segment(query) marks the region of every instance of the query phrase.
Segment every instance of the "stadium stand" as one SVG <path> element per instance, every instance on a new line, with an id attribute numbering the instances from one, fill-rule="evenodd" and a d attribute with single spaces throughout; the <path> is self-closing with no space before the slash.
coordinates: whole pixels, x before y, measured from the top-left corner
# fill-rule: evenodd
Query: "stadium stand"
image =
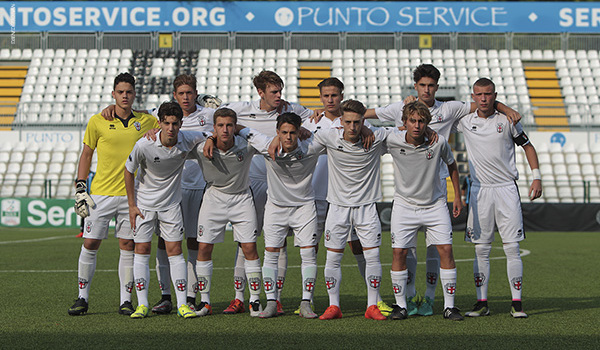
<path id="1" fill-rule="evenodd" d="M 398 101 L 409 94 L 414 94 L 411 69 L 422 63 L 433 63 L 442 73 L 438 98 L 470 101 L 470 85 L 475 77 L 488 76 L 497 83 L 498 99 L 520 111 L 527 127 L 561 130 L 573 130 L 590 125 L 600 125 L 600 62 L 597 50 L 478 50 L 358 49 L 354 50 L 278 49 L 203 49 L 195 51 L 147 50 L 1 49 L 0 57 L 0 125 L 8 129 L 16 125 L 32 129 L 52 126 L 71 127 L 82 130 L 89 117 L 111 102 L 112 79 L 118 72 L 129 71 L 137 78 L 137 108 L 154 107 L 171 98 L 172 78 L 181 73 L 197 75 L 199 92 L 217 95 L 224 101 L 237 101 L 258 98 L 252 86 L 252 77 L 264 68 L 278 72 L 286 83 L 284 99 L 311 107 L 319 107 L 317 83 L 326 76 L 339 76 L 346 85 L 345 97 L 361 99 L 370 108 Z M 72 184 L 80 150 L 80 144 L 27 145 L 3 143 L 0 149 L 0 172 L 1 196 L 48 197 L 67 198 L 72 196 Z M 575 148 L 571 145 L 560 147 L 553 143 L 549 145 L 537 145 L 544 182 L 544 202 L 569 202 L 599 201 L 600 149 Z M 382 185 L 385 201 L 393 198 L 393 168 L 388 156 L 382 163 Z M 517 166 L 521 177 L 518 182 L 522 197 L 526 199 L 531 175 L 523 154 L 517 152 Z M 468 160 L 463 146 L 458 141 L 454 146 L 459 168 L 464 175 L 468 170 Z"/>

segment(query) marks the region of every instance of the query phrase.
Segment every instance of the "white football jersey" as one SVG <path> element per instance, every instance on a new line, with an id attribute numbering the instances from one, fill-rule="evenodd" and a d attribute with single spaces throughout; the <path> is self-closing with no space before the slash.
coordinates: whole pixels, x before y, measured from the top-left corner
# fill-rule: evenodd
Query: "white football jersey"
<path id="1" fill-rule="evenodd" d="M 180 204 L 182 198 L 181 191 L 181 180 L 184 163 L 187 157 L 192 151 L 196 145 L 205 140 L 205 134 L 201 132 L 187 131 L 179 131 L 177 144 L 170 148 L 162 145 L 159 131 L 156 135 L 156 142 L 142 137 L 135 145 L 125 164 L 127 170 L 132 173 L 138 170 L 137 177 L 138 183 L 137 196 L 137 206 L 141 209 L 156 211 L 167 210 Z"/>
<path id="2" fill-rule="evenodd" d="M 274 137 L 276 134 L 276 124 L 279 113 L 275 110 L 269 112 L 260 109 L 260 100 L 233 102 L 221 105 L 220 108 L 226 107 L 235 111 L 238 119 L 238 124 L 251 128 L 265 135 Z M 266 181 L 266 170 L 263 156 L 256 158 L 252 164 L 250 172 L 250 177 L 255 180 Z M 289 103 L 281 113 L 293 112 L 299 115 L 304 122 L 313 112 L 313 111 L 295 103 Z"/>
<path id="3" fill-rule="evenodd" d="M 382 197 L 380 185 L 380 164 L 381 156 L 385 151 L 384 139 L 389 131 L 384 128 L 373 128 L 375 140 L 369 151 L 364 148 L 360 139 L 357 143 L 351 143 L 343 139 L 343 129 L 318 130 L 313 137 L 315 141 L 327 147 L 328 165 L 328 192 L 327 199 L 330 203 L 346 207 L 360 206 L 380 201 Z"/>
<path id="4" fill-rule="evenodd" d="M 452 129 L 456 122 L 471 112 L 471 103 L 459 101 L 443 101 L 435 100 L 434 105 L 429 108 L 432 118 L 429 127 L 448 140 L 452 131 Z M 377 116 L 380 120 L 394 122 L 397 127 L 403 126 L 402 115 L 404 104 L 402 101 L 375 109 Z M 449 176 L 447 167 L 441 164 L 440 171 L 440 178 L 444 179 Z"/>
<path id="5" fill-rule="evenodd" d="M 203 153 L 204 142 L 198 145 L 192 155 L 198 159 L 203 172 L 204 177 L 207 184 L 207 188 L 212 187 L 224 193 L 233 194 L 245 191 L 249 188 L 249 172 L 253 157 L 257 152 L 243 137 L 235 136 L 233 147 L 226 151 L 222 151 L 215 147 L 213 151 L 213 160 L 206 158 Z"/>
<path id="6" fill-rule="evenodd" d="M 325 153 L 325 147 L 319 144 L 314 142 L 312 137 L 306 140 L 298 141 L 298 147 L 291 152 L 277 155 L 275 162 L 268 156 L 268 148 L 273 138 L 259 133 L 255 130 L 246 128 L 240 132 L 240 136 L 247 138 L 249 143 L 265 156 L 266 162 L 268 190 L 267 191 L 268 196 L 272 203 L 281 206 L 300 206 L 315 200 L 314 190 L 311 183 L 313 178 L 313 174 L 320 154 Z"/>
<path id="7" fill-rule="evenodd" d="M 327 171 L 327 154 L 320 155 L 315 169 L 312 183 L 315 193 L 315 200 L 327 200 L 328 169 Z M 312 132 L 319 130 L 327 130 L 332 128 L 333 122 L 332 120 L 328 118 L 322 112 L 322 116 L 318 123 L 316 123 L 312 120 L 309 119 L 304 122 L 302 126 Z"/>
<path id="8" fill-rule="evenodd" d="M 423 145 L 415 146 L 406 141 L 406 131 L 396 131 L 389 134 L 386 140 L 387 148 L 393 159 L 395 188 L 394 200 L 415 206 L 428 207 L 433 205 L 441 198 L 445 198 L 446 193 L 439 180 L 440 168 L 441 159 L 444 167 L 455 162 L 449 145 L 443 135 L 439 135 L 439 140 L 431 146 L 428 139 Z"/>
<path id="9" fill-rule="evenodd" d="M 497 112 L 486 118 L 479 117 L 476 112 L 470 114 L 460 120 L 457 125 L 457 130 L 463 133 L 469 160 L 470 173 L 474 184 L 493 185 L 512 183 L 518 179 L 518 174 L 515 161 L 515 143 L 514 138 L 524 134 L 521 123 L 513 125 L 505 115 Z"/>
<path id="10" fill-rule="evenodd" d="M 187 131 L 187 130 L 212 133 L 214 129 L 213 126 L 213 115 L 215 110 L 210 108 L 206 108 L 196 104 L 196 111 L 183 118 L 182 125 L 180 130 Z M 206 183 L 204 180 L 201 169 L 196 159 L 188 159 L 185 163 L 182 178 L 182 189 L 204 189 Z M 148 111 L 158 119 L 158 107 Z"/>

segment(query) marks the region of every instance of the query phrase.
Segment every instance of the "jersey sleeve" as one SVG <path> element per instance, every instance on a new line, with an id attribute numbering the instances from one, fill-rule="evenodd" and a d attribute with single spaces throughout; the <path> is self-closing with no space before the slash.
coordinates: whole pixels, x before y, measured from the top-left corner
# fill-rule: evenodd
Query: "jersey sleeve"
<path id="1" fill-rule="evenodd" d="M 399 147 L 401 146 L 401 142 L 404 137 L 405 133 L 404 131 L 399 131 L 398 129 L 394 128 L 386 128 L 388 132 L 386 138 L 386 146 L 389 148 Z"/>
<path id="2" fill-rule="evenodd" d="M 306 144 L 307 146 L 307 153 L 308 155 L 319 154 L 325 154 L 326 152 L 326 147 L 322 144 L 314 141 L 314 135 L 309 138 L 301 142 Z"/>
<path id="3" fill-rule="evenodd" d="M 447 104 L 448 107 L 453 120 L 458 120 L 467 115 L 472 112 L 471 111 L 471 104 L 470 102 L 462 101 L 448 101 Z"/>
<path id="4" fill-rule="evenodd" d="M 527 136 L 524 131 L 521 123 L 519 121 L 518 123 L 514 125 L 509 121 L 508 124 L 510 128 L 511 134 L 516 145 L 521 146 L 527 145 L 530 142 Z"/>
<path id="5" fill-rule="evenodd" d="M 337 129 L 330 129 L 326 130 L 324 129 L 320 129 L 315 132 L 313 138 L 314 142 L 315 142 L 325 147 L 327 147 L 330 142 L 329 141 L 334 133 L 337 134 Z"/>
<path id="6" fill-rule="evenodd" d="M 440 149 L 441 155 L 442 160 L 448 165 L 454 164 L 455 160 L 452 153 L 451 148 L 448 143 L 447 140 L 444 139 Z"/>
<path id="7" fill-rule="evenodd" d="M 206 139 L 209 135 L 203 132 L 195 131 L 185 131 L 184 134 L 185 140 L 190 149 L 191 148 L 192 148 L 196 145 L 206 140 Z"/>
<path id="8" fill-rule="evenodd" d="M 317 123 L 314 122 L 309 119 L 307 119 L 302 123 L 302 127 L 314 133 L 317 129 L 318 127 Z M 321 115 L 321 118 L 325 118 L 325 116 L 323 112 Z"/>
<path id="9" fill-rule="evenodd" d="M 140 144 L 145 141 L 142 139 L 135 143 L 133 150 L 128 157 L 125 164 L 125 167 L 127 171 L 133 174 L 138 168 L 142 160 L 143 156 L 140 145 Z"/>
<path id="10" fill-rule="evenodd" d="M 292 103 L 291 102 L 292 111 L 301 117 L 301 118 L 303 122 L 306 120 L 314 113 L 313 110 L 307 108 L 298 104 Z"/>
<path id="11" fill-rule="evenodd" d="M 404 103 L 402 102 L 397 102 L 391 104 L 384 107 L 375 108 L 375 112 L 378 118 L 382 121 L 396 122 L 398 119 L 398 125 L 402 125 L 402 114 Z"/>
<path id="12" fill-rule="evenodd" d="M 240 131 L 239 135 L 245 139 L 246 139 L 249 144 L 259 153 L 264 154 L 268 154 L 268 149 L 274 137 L 269 137 L 253 129 L 249 128 L 245 128 Z"/>
<path id="13" fill-rule="evenodd" d="M 97 125 L 94 118 L 92 118 L 88 123 L 84 136 L 83 143 L 88 146 L 93 150 L 96 148 L 99 137 L 99 135 Z"/>

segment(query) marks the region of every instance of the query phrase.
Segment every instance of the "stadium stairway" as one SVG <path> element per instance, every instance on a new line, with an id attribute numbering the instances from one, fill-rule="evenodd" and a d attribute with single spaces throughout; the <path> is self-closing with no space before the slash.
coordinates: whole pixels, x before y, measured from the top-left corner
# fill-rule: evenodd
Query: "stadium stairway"
<path id="1" fill-rule="evenodd" d="M 300 61 L 299 64 L 299 103 L 308 108 L 322 108 L 322 104 L 319 97 L 320 95 L 319 90 L 317 86 L 320 81 L 331 76 L 331 62 L 327 61 L 306 61 L 304 62 Z"/>
<path id="2" fill-rule="evenodd" d="M 10 125 L 14 120 L 17 109 L 16 105 L 19 102 L 25 80 L 27 74 L 28 66 L 14 65 L 14 62 L 0 62 L 0 126 Z M 10 130 L 10 127 L 0 127 L 0 130 Z"/>
<path id="3" fill-rule="evenodd" d="M 569 131 L 569 122 L 567 116 L 563 97 L 561 91 L 555 65 L 554 62 L 523 62 L 523 67 L 533 110 L 535 121 L 538 126 L 559 131 Z"/>

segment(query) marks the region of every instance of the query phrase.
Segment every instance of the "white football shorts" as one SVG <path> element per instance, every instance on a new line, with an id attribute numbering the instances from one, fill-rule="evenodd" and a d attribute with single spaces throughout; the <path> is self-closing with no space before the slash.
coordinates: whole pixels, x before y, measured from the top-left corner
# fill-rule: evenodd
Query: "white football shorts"
<path id="1" fill-rule="evenodd" d="M 133 234 L 129 219 L 129 208 L 126 196 L 114 196 L 90 195 L 96 204 L 95 208 L 89 208 L 91 214 L 84 219 L 84 238 L 97 239 L 104 239 L 108 238 L 109 224 L 113 217 L 116 221 L 115 234 L 116 238 L 133 240 Z"/>
<path id="2" fill-rule="evenodd" d="M 264 235 L 265 247 L 272 247 L 279 248 L 283 247 L 286 238 L 290 229 L 292 230 L 295 236 L 294 241 L 295 246 L 303 247 L 316 245 L 318 243 L 316 229 L 316 211 L 314 201 L 301 206 L 279 206 L 268 200 L 265 207 Z"/>
<path id="3" fill-rule="evenodd" d="M 325 225 L 325 247 L 333 249 L 344 249 L 349 237 L 352 228 L 356 229 L 356 234 L 364 248 L 368 248 L 379 247 L 381 243 L 381 225 L 375 203 L 369 204 L 357 207 L 346 207 L 330 204 Z"/>
<path id="4" fill-rule="evenodd" d="M 424 229 L 427 246 L 434 245 L 439 245 L 452 244 L 452 224 L 445 197 L 437 201 L 433 206 L 425 207 L 412 206 L 398 201 L 394 201 L 391 217 L 390 227 L 392 248 L 409 248 L 417 246 L 417 233 L 420 228 Z"/>
<path id="5" fill-rule="evenodd" d="M 503 243 L 510 243 L 522 241 L 525 237 L 523 226 L 522 214 L 520 196 L 516 184 L 512 183 L 503 186 L 482 186 L 473 184 L 471 188 L 465 241 L 475 243 L 490 243 L 494 241 L 495 224 L 496 225 Z"/>
<path id="6" fill-rule="evenodd" d="M 224 242 L 225 229 L 228 222 L 232 223 L 234 241 L 241 243 L 252 243 L 256 242 L 258 235 L 256 213 L 252 195 L 249 190 L 234 194 L 229 194 L 219 191 L 213 187 L 209 187 L 205 191 L 199 214 L 197 237 L 198 242 L 214 244 Z"/>
<path id="7" fill-rule="evenodd" d="M 317 238 L 317 242 L 319 242 L 320 241 L 324 231 L 327 214 L 329 203 L 325 200 L 315 200 L 316 211 L 317 219 L 317 226 L 316 230 Z"/>
<path id="8" fill-rule="evenodd" d="M 133 233 L 135 243 L 146 243 L 152 241 L 152 237 L 156 227 L 159 228 L 161 238 L 168 242 L 181 242 L 184 237 L 183 219 L 181 209 L 179 205 L 163 211 L 152 211 L 140 209 L 144 217 L 143 220 L 140 216 L 136 217 L 136 227 Z"/>

